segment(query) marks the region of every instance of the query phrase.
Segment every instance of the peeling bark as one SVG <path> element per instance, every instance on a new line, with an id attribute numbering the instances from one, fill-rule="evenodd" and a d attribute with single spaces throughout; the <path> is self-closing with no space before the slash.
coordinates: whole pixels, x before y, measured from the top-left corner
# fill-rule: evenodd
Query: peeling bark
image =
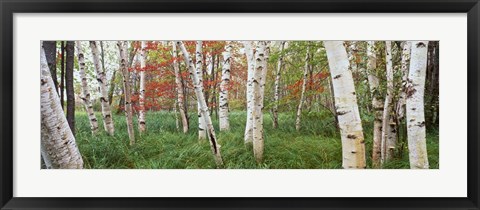
<path id="1" fill-rule="evenodd" d="M 355 92 L 354 83 L 351 70 L 349 72 L 349 62 L 346 50 L 343 45 L 342 41 L 324 41 L 324 45 L 327 52 L 327 55 L 330 71 L 333 77 L 332 82 L 334 89 L 336 113 L 345 113 L 338 116 L 340 130 L 342 142 L 342 165 L 344 169 L 362 169 L 366 168 L 365 151 L 365 144 L 362 126 L 357 103 Z"/>
<path id="2" fill-rule="evenodd" d="M 81 99 L 89 118 L 89 119 L 91 130 L 93 134 L 97 133 L 98 129 L 98 123 L 94 112 L 93 107 L 91 100 L 90 93 L 86 76 L 85 69 L 86 67 L 85 62 L 85 58 L 83 48 L 81 44 L 81 41 L 76 41 L 76 45 L 78 53 L 78 59 L 79 71 L 81 82 L 82 92 Z"/>
<path id="3" fill-rule="evenodd" d="M 126 117 L 128 136 L 129 134 L 130 145 L 136 144 L 135 143 L 135 138 L 133 124 L 133 116 L 131 98 L 131 89 L 129 79 L 130 77 L 128 69 L 128 65 L 127 54 L 128 46 L 127 41 L 119 41 L 118 40 L 117 45 L 119 49 L 119 55 L 120 71 L 122 72 L 124 89 L 125 103 L 124 108 Z"/>
<path id="4" fill-rule="evenodd" d="M 232 47 L 231 43 L 227 42 L 223 56 L 224 60 L 222 68 L 222 75 L 221 79 L 222 79 L 220 86 L 219 103 L 219 123 L 220 131 L 226 131 L 230 129 L 228 115 L 229 110 L 228 101 L 228 96 L 230 76 L 230 69 L 231 71 L 230 64 L 232 59 L 231 57 L 231 53 Z"/>

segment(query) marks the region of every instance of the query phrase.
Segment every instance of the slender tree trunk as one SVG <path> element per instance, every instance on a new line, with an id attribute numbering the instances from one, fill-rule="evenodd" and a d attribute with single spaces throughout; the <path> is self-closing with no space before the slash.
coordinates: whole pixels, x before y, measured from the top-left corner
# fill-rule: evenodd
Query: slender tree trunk
<path id="1" fill-rule="evenodd" d="M 428 169 L 429 165 L 426 144 L 426 135 L 424 109 L 424 100 L 425 78 L 426 74 L 427 52 L 428 41 L 413 41 L 411 44 L 411 58 L 409 72 L 407 81 L 406 98 L 407 131 L 410 166 L 413 169 Z"/>
<path id="2" fill-rule="evenodd" d="M 203 68 L 202 70 L 203 64 L 202 43 L 201 41 L 197 41 L 196 46 L 196 62 L 195 66 L 196 71 L 195 73 L 198 79 L 199 79 L 198 83 L 199 87 L 198 87 L 202 93 L 204 93 L 203 80 Z M 205 116 L 202 110 L 201 106 L 201 102 L 197 94 L 197 111 L 198 115 L 199 133 L 199 140 L 201 140 L 206 139 L 206 135 L 207 135 L 206 131 L 205 120 Z M 208 109 L 208 104 L 206 100 L 207 99 L 205 99 L 205 103 Z M 205 94 L 204 96 L 203 94 L 204 98 L 205 98 Z M 209 113 L 207 109 L 207 113 Z"/>
<path id="3" fill-rule="evenodd" d="M 382 120 L 382 130 L 381 153 L 381 163 L 382 165 L 387 161 L 391 160 L 393 157 L 393 153 L 395 149 L 396 139 L 396 134 L 394 134 L 395 131 L 393 127 L 397 127 L 390 124 L 394 123 L 391 118 L 392 107 L 393 101 L 393 90 L 394 86 L 393 81 L 393 71 L 392 58 L 391 41 L 385 41 L 386 49 L 386 59 L 387 89 L 387 93 L 385 99 Z"/>
<path id="4" fill-rule="evenodd" d="M 62 169 L 79 169 L 83 168 L 83 162 L 82 157 L 75 142 L 75 138 L 69 127 L 68 123 L 61 107 L 59 99 L 54 86 L 55 86 L 51 77 L 44 51 L 42 48 L 40 57 L 41 63 L 41 76 L 40 80 L 41 88 L 41 122 L 42 132 L 41 145 L 42 155 L 48 167 Z"/>
<path id="5" fill-rule="evenodd" d="M 258 41 L 256 45 L 255 60 L 254 72 L 253 87 L 253 101 L 254 99 L 252 115 L 253 121 L 253 150 L 255 158 L 257 163 L 261 163 L 263 160 L 264 147 L 263 112 L 264 88 L 266 80 L 267 64 L 267 45 L 266 41 Z"/>
<path id="6" fill-rule="evenodd" d="M 185 62 L 188 67 L 194 83 L 196 96 L 201 108 L 202 115 L 206 117 L 203 118 L 208 132 L 208 138 L 214 157 L 217 167 L 223 167 L 223 162 L 220 151 L 220 146 L 217 141 L 214 128 L 211 119 L 209 114 L 208 116 L 208 109 L 202 89 L 202 83 L 200 83 L 200 78 L 201 74 L 199 74 L 198 67 L 196 70 L 194 63 L 190 57 L 188 52 L 184 45 L 182 41 L 177 41 L 177 44 L 181 49 L 184 55 Z M 201 46 L 201 40 L 196 43 Z M 198 65 L 198 59 L 197 62 Z"/>
<path id="7" fill-rule="evenodd" d="M 332 82 L 334 89 L 336 111 L 338 118 L 342 142 L 342 155 L 343 159 L 342 164 L 343 168 L 348 169 L 361 169 L 366 168 L 365 151 L 365 144 L 362 126 L 358 108 L 352 73 L 349 69 L 349 62 L 347 54 L 342 42 L 343 41 L 324 41 L 324 45 L 327 52 L 327 56 L 332 78 Z"/>
<path id="8" fill-rule="evenodd" d="M 76 45 L 78 53 L 78 57 L 79 71 L 81 81 L 82 93 L 81 98 L 84 105 L 89 118 L 91 130 L 94 135 L 98 130 L 98 124 L 93 108 L 91 100 L 90 93 L 86 76 L 85 69 L 86 67 L 85 62 L 85 58 L 83 48 L 80 41 L 76 41 Z"/>
<path id="9" fill-rule="evenodd" d="M 278 113 L 279 99 L 280 91 L 279 87 L 280 83 L 281 71 L 283 63 L 283 52 L 286 41 L 282 41 L 280 44 L 280 55 L 277 63 L 277 67 L 275 81 L 274 97 L 273 116 L 273 128 L 278 128 Z"/>
<path id="10" fill-rule="evenodd" d="M 114 134 L 114 125 L 111 113 L 111 109 L 108 100 L 107 88 L 106 83 L 107 81 L 105 72 L 102 69 L 101 64 L 99 58 L 99 53 L 96 41 L 90 41 L 90 46 L 92 53 L 94 66 L 95 68 L 97 79 L 99 86 L 100 94 L 100 100 L 102 109 L 102 113 L 105 131 L 112 135 Z"/>
<path id="11" fill-rule="evenodd" d="M 367 65 L 368 79 L 370 91 L 372 98 L 372 105 L 374 112 L 374 116 L 373 139 L 372 162 L 373 168 L 379 168 L 381 165 L 381 152 L 382 130 L 382 117 L 383 105 L 379 91 L 379 80 L 377 76 L 377 63 L 376 52 L 375 41 L 367 41 L 367 51 L 368 61 Z"/>
<path id="12" fill-rule="evenodd" d="M 65 42 L 63 41 L 61 41 L 61 70 L 60 75 L 61 73 L 60 86 L 60 100 L 62 109 L 64 110 L 64 106 L 65 90 Z"/>
<path id="13" fill-rule="evenodd" d="M 129 137 L 130 142 L 130 146 L 131 145 L 135 144 L 135 139 L 133 123 L 133 116 L 131 100 L 131 92 L 129 78 L 128 63 L 127 56 L 128 46 L 127 41 L 118 41 L 117 44 L 120 54 L 119 61 L 120 65 L 120 69 L 122 73 L 123 77 L 124 92 L 125 98 L 125 106 L 124 106 L 127 124 L 127 129 Z"/>
<path id="14" fill-rule="evenodd" d="M 113 101 L 113 96 L 115 89 L 116 83 L 115 85 L 117 69 L 114 69 L 111 79 L 110 79 L 108 95 L 108 100 L 110 107 Z M 103 41 L 100 41 L 100 45 L 102 62 L 102 68 L 104 72 L 106 71 L 105 68 L 105 57 L 104 52 Z"/>
<path id="15" fill-rule="evenodd" d="M 228 101 L 228 93 L 229 89 L 230 73 L 231 54 L 232 46 L 228 41 L 225 47 L 225 51 L 223 55 L 224 61 L 222 68 L 222 80 L 220 85 L 219 106 L 219 121 L 220 131 L 226 131 L 230 129 L 228 115 L 229 110 Z"/>
<path id="16" fill-rule="evenodd" d="M 352 72 L 352 73 L 356 75 L 358 72 L 358 68 L 356 56 L 357 52 L 357 42 L 355 41 L 351 41 L 349 42 L 348 51 L 348 57 L 350 65 L 349 67 Z"/>
<path id="17" fill-rule="evenodd" d="M 177 47 L 175 42 L 172 42 L 172 46 L 173 66 L 175 74 L 175 78 L 177 94 L 177 100 L 183 128 L 183 132 L 186 133 L 188 132 L 188 123 L 184 102 L 184 96 L 183 91 L 184 89 L 181 76 L 180 73 L 179 65 L 177 61 Z"/>
<path id="18" fill-rule="evenodd" d="M 74 47 L 75 43 L 72 41 L 67 41 L 66 46 L 66 76 L 65 74 L 66 82 L 67 104 L 67 110 L 66 114 L 67 118 L 67 121 L 74 136 L 75 136 L 75 102 L 74 83 L 73 79 L 74 57 Z"/>
<path id="19" fill-rule="evenodd" d="M 140 75 L 140 90 L 139 103 L 139 107 L 138 128 L 140 133 L 141 133 L 145 132 L 146 128 L 145 115 L 145 95 L 146 89 L 145 91 L 146 85 L 145 77 L 146 57 L 146 42 L 142 40 L 141 44 L 140 59 L 140 68 L 141 66 Z"/>
<path id="20" fill-rule="evenodd" d="M 54 87 L 57 94 L 59 93 L 58 86 L 57 76 L 56 65 L 57 62 L 56 61 L 57 52 L 56 41 L 43 41 L 43 47 L 45 51 L 47 61 L 53 81 L 55 86 Z"/>
<path id="21" fill-rule="evenodd" d="M 400 68 L 402 75 L 402 84 L 399 91 L 400 95 L 399 96 L 399 100 L 396 108 L 397 118 L 399 122 L 405 117 L 406 94 L 405 90 L 406 90 L 407 81 L 409 65 L 410 60 L 411 46 L 411 42 L 407 41 L 405 41 L 404 43 L 403 41 L 403 46 L 401 62 L 401 70 Z"/>
<path id="22" fill-rule="evenodd" d="M 310 56 L 309 50 L 309 46 L 307 46 L 307 50 L 305 58 L 305 63 L 303 77 L 303 81 L 302 85 L 301 96 L 299 104 L 297 108 L 296 123 L 296 130 L 299 131 L 301 127 L 301 114 L 303 105 L 305 98 L 305 94 L 307 82 L 307 78 L 309 69 L 309 54 Z"/>
<path id="23" fill-rule="evenodd" d="M 247 60 L 248 69 L 247 90 L 246 96 L 247 102 L 247 117 L 245 129 L 244 139 L 245 143 L 251 143 L 253 140 L 253 118 L 252 114 L 254 107 L 254 99 L 253 90 L 255 74 L 254 68 L 255 64 L 253 50 L 251 41 L 247 41 L 243 42 L 245 49 Z"/>

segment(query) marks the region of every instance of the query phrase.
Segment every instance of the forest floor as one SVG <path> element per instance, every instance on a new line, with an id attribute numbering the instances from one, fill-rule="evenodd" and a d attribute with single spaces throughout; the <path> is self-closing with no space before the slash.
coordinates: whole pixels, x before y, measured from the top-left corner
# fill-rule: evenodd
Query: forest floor
<path id="1" fill-rule="evenodd" d="M 95 136 L 91 134 L 87 115 L 83 112 L 76 112 L 76 140 L 84 161 L 84 168 L 91 169 L 126 169 L 130 168 L 139 169 L 212 169 L 216 167 L 208 141 L 198 141 L 197 121 L 196 113 L 190 113 L 190 128 L 187 134 L 177 130 L 173 112 L 147 112 L 146 120 L 147 126 L 147 132 L 140 135 L 137 129 L 137 122 L 134 120 L 136 141 L 135 145 L 129 147 L 129 143 L 124 114 L 114 115 L 115 129 L 115 136 L 108 136 L 103 129 L 103 124 L 100 113 L 96 113 L 100 132 Z M 272 119 L 269 113 L 265 113 L 264 118 L 265 147 L 264 160 L 263 164 L 256 164 L 251 145 L 245 145 L 243 140 L 246 117 L 246 112 L 230 112 L 230 124 L 231 130 L 227 132 L 219 132 L 216 116 L 212 115 L 225 166 L 225 168 L 236 169 L 340 169 L 342 163 L 341 144 L 339 132 L 336 130 L 332 116 L 327 113 L 303 113 L 301 131 L 295 131 L 295 115 L 290 113 L 279 113 L 279 129 L 272 129 Z M 438 129 L 430 129 L 427 134 L 427 145 L 430 168 L 439 168 L 439 138 Z M 385 164 L 384 168 L 409 169 L 408 150 L 402 139 L 395 159 Z M 372 132 L 372 121 L 363 121 L 367 152 L 367 168 L 371 168 Z"/>

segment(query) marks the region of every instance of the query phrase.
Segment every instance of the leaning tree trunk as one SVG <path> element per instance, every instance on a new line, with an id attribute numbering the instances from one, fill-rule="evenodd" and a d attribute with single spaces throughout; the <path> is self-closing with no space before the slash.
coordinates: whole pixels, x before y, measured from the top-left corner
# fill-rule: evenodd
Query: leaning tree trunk
<path id="1" fill-rule="evenodd" d="M 307 49 L 305 59 L 305 63 L 303 77 L 303 81 L 302 85 L 300 101 L 298 107 L 297 106 L 296 125 L 296 130 L 299 131 L 301 127 L 301 116 L 302 108 L 305 98 L 305 94 L 307 81 L 307 77 L 309 69 L 309 57 L 310 53 L 309 50 L 309 46 L 307 46 Z"/>
<path id="2" fill-rule="evenodd" d="M 247 59 L 248 71 L 247 88 L 246 92 L 247 108 L 247 117 L 245 129 L 244 139 L 245 143 L 251 143 L 253 140 L 253 119 L 252 114 L 254 106 L 254 98 L 253 94 L 254 76 L 255 78 L 254 70 L 254 66 L 255 64 L 253 52 L 252 43 L 251 41 L 244 41 L 243 43 L 244 45 Z"/>
<path id="3" fill-rule="evenodd" d="M 411 42 L 408 41 L 404 41 L 403 44 L 402 56 L 401 61 L 401 67 L 402 81 L 399 93 L 400 93 L 399 98 L 399 100 L 396 108 L 397 118 L 397 122 L 401 122 L 405 116 L 406 94 L 405 90 L 406 90 L 407 81 L 409 64 L 410 60 L 411 46 Z"/>
<path id="4" fill-rule="evenodd" d="M 179 65 L 177 61 L 177 47 L 175 42 L 172 42 L 172 47 L 173 53 L 172 51 L 173 62 L 173 66 L 175 74 L 175 79 L 177 94 L 177 98 L 178 106 L 182 122 L 183 130 L 184 134 L 188 132 L 188 121 L 186 113 L 185 108 L 184 102 L 183 85 L 180 73 Z"/>
<path id="5" fill-rule="evenodd" d="M 396 141 L 396 128 L 395 123 L 392 119 L 393 101 L 393 90 L 394 86 L 393 81 L 393 69 L 392 58 L 391 41 L 385 41 L 386 49 L 386 63 L 387 93 L 385 99 L 382 120 L 382 130 L 381 153 L 381 162 L 382 166 L 386 161 L 392 160 L 395 149 Z"/>
<path id="6" fill-rule="evenodd" d="M 257 43 L 255 55 L 254 78 L 253 81 L 253 109 L 252 113 L 253 123 L 253 150 L 255 158 L 257 163 L 261 163 L 263 160 L 264 147 L 263 126 L 263 110 L 264 90 L 264 86 L 266 81 L 267 63 L 267 50 L 267 45 L 266 41 L 258 41 Z"/>
<path id="7" fill-rule="evenodd" d="M 406 96 L 407 133 L 408 137 L 408 143 L 410 166 L 413 169 L 428 169 L 429 167 L 426 144 L 426 135 L 424 109 L 424 96 L 425 82 L 427 58 L 427 51 L 428 41 L 413 41 L 411 44 L 411 58 L 409 72 L 407 81 Z"/>
<path id="8" fill-rule="evenodd" d="M 56 41 L 43 41 L 43 47 L 45 51 L 47 61 L 50 71 L 54 84 L 55 92 L 56 90 L 57 94 L 59 93 L 58 86 L 57 76 L 56 67 L 57 59 L 56 61 L 57 52 Z"/>
<path id="9" fill-rule="evenodd" d="M 195 74 L 199 80 L 199 85 L 198 83 L 201 92 L 204 93 L 203 80 L 203 60 L 202 47 L 202 43 L 201 41 L 197 41 L 196 46 L 196 55 Z M 206 131 L 205 120 L 205 116 L 202 110 L 200 102 L 200 99 L 197 98 L 198 123 L 199 129 L 199 140 L 207 139 L 206 138 L 207 133 Z M 207 113 L 209 113 L 208 110 Z M 208 109 L 208 104 L 207 107 Z"/>
<path id="10" fill-rule="evenodd" d="M 75 136 L 75 103 L 74 82 L 73 76 L 74 60 L 74 47 L 75 43 L 72 41 L 67 41 L 66 46 L 66 72 L 65 76 L 66 80 L 67 105 L 66 113 L 67 119 L 67 121 L 74 136 Z"/>
<path id="11" fill-rule="evenodd" d="M 141 44 L 140 57 L 140 68 L 141 66 L 140 75 L 140 86 L 139 105 L 138 126 L 139 132 L 141 133 L 145 132 L 146 128 L 145 115 L 145 95 L 146 89 L 145 91 L 146 85 L 145 76 L 146 56 L 146 42 L 142 40 Z M 126 58 L 127 58 L 126 51 L 125 53 Z"/>
<path id="12" fill-rule="evenodd" d="M 273 128 L 278 128 L 278 109 L 279 103 L 280 87 L 279 89 L 280 84 L 281 70 L 283 63 L 283 52 L 286 41 L 282 41 L 280 44 L 280 55 L 277 63 L 277 67 L 275 81 L 274 97 L 273 114 Z"/>
<path id="13" fill-rule="evenodd" d="M 45 161 L 51 168 L 66 169 L 83 169 L 83 162 L 82 157 L 75 142 L 75 138 L 72 133 L 60 104 L 59 98 L 55 90 L 55 86 L 50 74 L 44 50 L 42 48 L 40 57 L 41 63 L 41 76 L 40 80 L 41 86 L 41 120 L 42 134 L 41 143 L 42 155 Z"/>
<path id="14" fill-rule="evenodd" d="M 374 116 L 373 139 L 372 162 L 373 168 L 378 168 L 381 164 L 381 151 L 382 129 L 382 115 L 383 105 L 379 91 L 379 81 L 376 70 L 377 66 L 376 49 L 375 45 L 375 41 L 367 41 L 367 52 L 368 60 L 367 65 L 368 79 L 370 91 L 372 98 L 372 105 L 374 112 Z"/>
<path id="15" fill-rule="evenodd" d="M 90 41 L 90 47 L 92 52 L 93 60 L 94 65 L 96 73 L 98 84 L 99 82 L 100 98 L 101 106 L 104 125 L 104 129 L 111 135 L 115 134 L 114 133 L 114 125 L 112 117 L 111 110 L 108 100 L 108 90 L 106 85 L 107 81 L 106 75 L 104 71 L 102 69 L 101 64 L 99 58 L 99 53 L 96 41 Z"/>
<path id="16" fill-rule="evenodd" d="M 230 72 L 231 54 L 232 46 L 228 41 L 225 47 L 225 51 L 223 55 L 224 61 L 222 68 L 222 75 L 221 79 L 222 79 L 220 86 L 219 103 L 219 123 L 220 131 L 226 131 L 230 129 L 228 115 L 229 110 L 228 101 L 228 95 L 230 76 Z"/>
<path id="17" fill-rule="evenodd" d="M 128 136 L 129 134 L 130 145 L 136 144 L 135 143 L 135 138 L 133 124 L 133 116 L 131 100 L 131 89 L 129 79 L 130 77 L 128 69 L 127 51 L 128 49 L 127 41 L 118 41 L 117 44 L 120 53 L 119 54 L 120 71 L 122 72 L 124 89 L 125 100 L 125 104 L 124 108 L 126 117 Z"/>
<path id="18" fill-rule="evenodd" d="M 338 117 L 339 124 L 342 142 L 342 155 L 343 159 L 342 164 L 343 168 L 348 169 L 361 169 L 366 168 L 365 151 L 365 144 L 362 126 L 358 108 L 352 73 L 349 69 L 349 62 L 347 54 L 342 42 L 343 41 L 324 41 L 326 51 L 334 89 L 335 101 L 335 106 Z"/>
<path id="19" fill-rule="evenodd" d="M 85 58 L 83 50 L 83 48 L 80 41 L 76 41 L 76 45 L 78 53 L 78 59 L 79 71 L 81 82 L 82 93 L 80 97 L 81 98 L 84 105 L 89 118 L 91 130 L 94 135 L 98 130 L 98 123 L 94 112 L 93 107 L 91 100 L 90 93 L 86 76 L 85 69 L 86 67 L 85 62 Z"/>
<path id="20" fill-rule="evenodd" d="M 200 78 L 201 74 L 198 74 L 198 69 L 195 69 L 195 66 L 187 50 L 184 45 L 182 41 L 177 41 L 177 45 L 181 48 L 185 62 L 188 67 L 194 83 L 196 96 L 201 109 L 200 110 L 203 116 L 206 116 L 203 118 L 208 132 L 208 138 L 214 157 L 217 167 L 223 167 L 223 162 L 220 151 L 221 146 L 217 143 L 217 139 L 216 137 L 214 128 L 211 119 L 210 115 L 208 113 L 208 109 L 202 89 L 203 84 L 200 83 Z M 197 46 L 199 42 L 201 46 L 201 41 L 198 41 Z"/>

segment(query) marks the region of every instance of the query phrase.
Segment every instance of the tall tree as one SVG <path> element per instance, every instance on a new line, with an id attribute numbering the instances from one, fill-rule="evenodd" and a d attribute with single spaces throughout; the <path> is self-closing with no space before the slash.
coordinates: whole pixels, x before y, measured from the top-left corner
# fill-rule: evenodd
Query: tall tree
<path id="1" fill-rule="evenodd" d="M 183 130 L 184 133 L 187 133 L 189 128 L 187 115 L 186 112 L 184 103 L 185 101 L 184 92 L 183 94 L 184 89 L 182 79 L 181 77 L 179 65 L 177 61 L 177 46 L 175 42 L 172 42 L 172 48 L 173 66 L 175 75 L 175 79 L 177 94 L 177 98 L 178 106 L 182 122 Z"/>
<path id="2" fill-rule="evenodd" d="M 98 124 L 93 108 L 91 100 L 91 97 L 86 76 L 85 69 L 86 67 L 85 62 L 85 58 L 83 48 L 81 44 L 81 41 L 76 41 L 76 45 L 78 58 L 79 72 L 81 81 L 82 95 L 79 97 L 81 98 L 89 118 L 91 130 L 94 135 L 98 130 Z"/>
<path id="3" fill-rule="evenodd" d="M 75 136 L 75 103 L 74 82 L 73 78 L 74 58 L 74 47 L 75 43 L 72 41 L 67 41 L 66 46 L 66 72 L 65 76 L 66 80 L 67 105 L 67 111 L 66 113 L 67 117 L 67 121 L 71 129 L 74 136 Z"/>
<path id="4" fill-rule="evenodd" d="M 268 51 L 266 41 L 258 41 L 256 45 L 255 58 L 254 72 L 253 87 L 253 108 L 252 112 L 253 124 L 253 150 L 256 161 L 259 163 L 263 161 L 264 145 L 263 115 L 264 95 L 264 88 L 266 80 Z"/>
<path id="5" fill-rule="evenodd" d="M 231 59 L 231 54 L 232 46 L 230 42 L 227 42 L 223 56 L 224 60 L 222 68 L 222 74 L 220 88 L 219 103 L 220 101 L 219 108 L 219 121 L 220 131 L 225 131 L 230 129 L 228 115 L 229 110 L 228 101 L 228 96 L 230 77 L 230 73 L 231 67 L 230 69 Z"/>
<path id="6" fill-rule="evenodd" d="M 65 42 L 63 41 L 61 41 L 61 62 L 60 77 L 61 75 L 60 84 L 60 101 L 62 109 L 64 109 L 65 90 Z"/>
<path id="7" fill-rule="evenodd" d="M 203 86 L 200 82 L 200 78 L 198 78 L 202 75 L 198 73 L 198 68 L 196 69 L 194 64 L 185 46 L 182 41 L 177 41 L 177 45 L 181 48 L 185 62 L 189 70 L 192 77 L 195 88 L 195 93 L 197 97 L 198 102 L 200 106 L 200 110 L 203 116 L 206 116 L 203 118 L 207 129 L 208 135 L 208 140 L 211 146 L 211 148 L 217 167 L 223 167 L 223 162 L 222 157 L 220 151 L 220 146 L 217 141 L 214 128 L 209 114 L 208 113 L 208 107 L 206 103 L 204 94 L 202 90 L 202 85 Z M 200 43 L 201 46 L 201 41 L 197 41 L 197 47 Z M 198 65 L 198 60 L 197 63 Z"/>
<path id="8" fill-rule="evenodd" d="M 204 93 L 203 80 L 203 56 L 202 41 L 197 41 L 196 44 L 196 53 L 195 51 L 196 56 L 195 69 L 196 70 L 195 74 L 197 75 L 199 88 L 202 93 Z M 207 131 L 206 133 L 205 117 L 204 112 L 202 112 L 201 104 L 200 100 L 197 95 L 197 102 L 198 120 L 199 130 L 198 128 L 199 134 L 199 140 L 206 139 Z M 209 113 L 208 110 L 207 111 L 206 113 Z M 208 105 L 207 105 L 207 110 L 208 109 Z M 205 101 L 206 104 L 208 103 Z"/>
<path id="9" fill-rule="evenodd" d="M 301 127 L 301 115 L 303 104 L 305 100 L 305 94 L 307 81 L 307 77 L 309 70 L 309 65 L 310 55 L 308 43 L 309 44 L 307 41 L 307 49 L 305 57 L 305 63 L 304 68 L 302 85 L 300 101 L 298 107 L 297 106 L 296 125 L 296 130 L 299 131 Z"/>
<path id="10" fill-rule="evenodd" d="M 281 41 L 280 44 L 280 54 L 278 59 L 277 66 L 275 81 L 274 98 L 274 104 L 272 112 L 273 112 L 273 128 L 278 128 L 278 110 L 280 94 L 280 87 L 279 89 L 280 83 L 281 71 L 283 64 L 283 52 L 286 41 Z"/>
<path id="11" fill-rule="evenodd" d="M 43 47 L 45 51 L 47 61 L 50 71 L 51 76 L 54 83 L 54 87 L 57 94 L 59 93 L 58 86 L 57 75 L 56 66 L 57 60 L 56 62 L 57 50 L 56 41 L 43 41 Z"/>
<path id="12" fill-rule="evenodd" d="M 385 41 L 386 57 L 386 65 L 387 91 L 384 106 L 382 118 L 382 130 L 381 153 L 381 164 L 392 159 L 395 150 L 396 140 L 396 122 L 392 119 L 394 82 L 393 81 L 394 77 L 393 73 L 392 54 L 392 45 L 391 41 Z"/>
<path id="13" fill-rule="evenodd" d="M 396 109 L 397 116 L 397 120 L 400 122 L 405 116 L 406 94 L 405 90 L 406 90 L 407 81 L 409 65 L 410 60 L 411 46 L 411 42 L 409 41 L 404 41 L 403 43 L 403 47 L 401 61 L 401 68 L 400 68 L 402 76 L 402 84 L 400 88 L 400 93 L 399 98 Z"/>
<path id="14" fill-rule="evenodd" d="M 135 138 L 133 124 L 133 116 L 131 98 L 131 89 L 129 79 L 130 77 L 128 69 L 128 58 L 127 60 L 128 45 L 127 41 L 117 41 L 117 45 L 119 49 L 119 56 L 120 70 L 122 73 L 125 99 L 125 103 L 124 108 L 126 117 L 128 136 L 129 134 L 130 145 L 136 144 L 135 143 Z"/>
<path id="15" fill-rule="evenodd" d="M 251 143 L 253 140 L 253 118 L 252 114 L 254 107 L 254 100 L 253 87 L 255 75 L 255 71 L 254 70 L 255 64 L 252 43 L 252 41 L 244 41 L 243 43 L 244 45 L 246 57 L 247 57 L 248 73 L 246 96 L 247 102 L 247 117 L 245 129 L 244 139 L 245 143 Z"/>
<path id="16" fill-rule="evenodd" d="M 411 58 L 409 72 L 407 81 L 406 96 L 407 133 L 408 137 L 408 143 L 410 166 L 413 169 L 428 169 L 429 167 L 428 157 L 426 145 L 426 135 L 424 109 L 424 95 L 426 71 L 427 59 L 427 51 L 428 41 L 413 41 L 411 44 Z"/>
<path id="17" fill-rule="evenodd" d="M 360 117 L 358 107 L 352 74 L 349 70 L 349 62 L 347 54 L 342 42 L 343 41 L 324 41 L 324 45 L 326 50 L 330 70 L 332 77 L 332 83 L 334 88 L 335 104 L 336 112 L 338 116 L 342 145 L 342 155 L 343 159 L 342 164 L 343 168 L 348 169 L 361 169 L 366 168 L 364 136 Z"/>
<path id="18" fill-rule="evenodd" d="M 41 86 L 41 126 L 42 130 L 41 147 L 41 153 L 45 162 L 49 168 L 68 169 L 79 169 L 83 168 L 83 162 L 82 157 L 75 142 L 75 138 L 69 126 L 60 104 L 59 98 L 56 92 L 54 83 L 51 77 L 44 50 L 41 48 L 41 56 L 40 54 L 41 66 L 40 70 L 41 72 L 40 82 Z"/>
<path id="19" fill-rule="evenodd" d="M 107 83 L 106 74 L 101 66 L 100 60 L 99 57 L 99 53 L 96 41 L 90 41 L 90 46 L 92 54 L 94 66 L 95 68 L 97 80 L 99 85 L 100 94 L 100 99 L 103 119 L 105 131 L 112 135 L 114 134 L 114 126 L 110 105 L 108 101 L 108 95 L 106 83 Z"/>
<path id="20" fill-rule="evenodd" d="M 138 127 L 140 133 L 145 132 L 146 127 L 145 116 L 145 102 L 146 80 L 145 76 L 146 58 L 146 43 L 145 41 L 141 41 L 140 60 L 140 68 L 141 66 L 140 75 L 140 87 L 139 106 Z M 127 56 L 125 51 L 125 58 L 127 58 Z M 126 62 L 126 66 L 129 66 L 128 65 Z"/>
<path id="21" fill-rule="evenodd" d="M 380 167 L 381 163 L 381 152 L 382 130 L 382 116 L 383 106 L 380 94 L 379 87 L 379 80 L 377 74 L 377 62 L 375 41 L 367 41 L 367 52 L 368 60 L 367 65 L 368 79 L 370 91 L 372 99 L 372 105 L 374 112 L 375 120 L 374 118 L 373 135 L 373 140 L 372 161 L 373 167 L 376 168 Z"/>

